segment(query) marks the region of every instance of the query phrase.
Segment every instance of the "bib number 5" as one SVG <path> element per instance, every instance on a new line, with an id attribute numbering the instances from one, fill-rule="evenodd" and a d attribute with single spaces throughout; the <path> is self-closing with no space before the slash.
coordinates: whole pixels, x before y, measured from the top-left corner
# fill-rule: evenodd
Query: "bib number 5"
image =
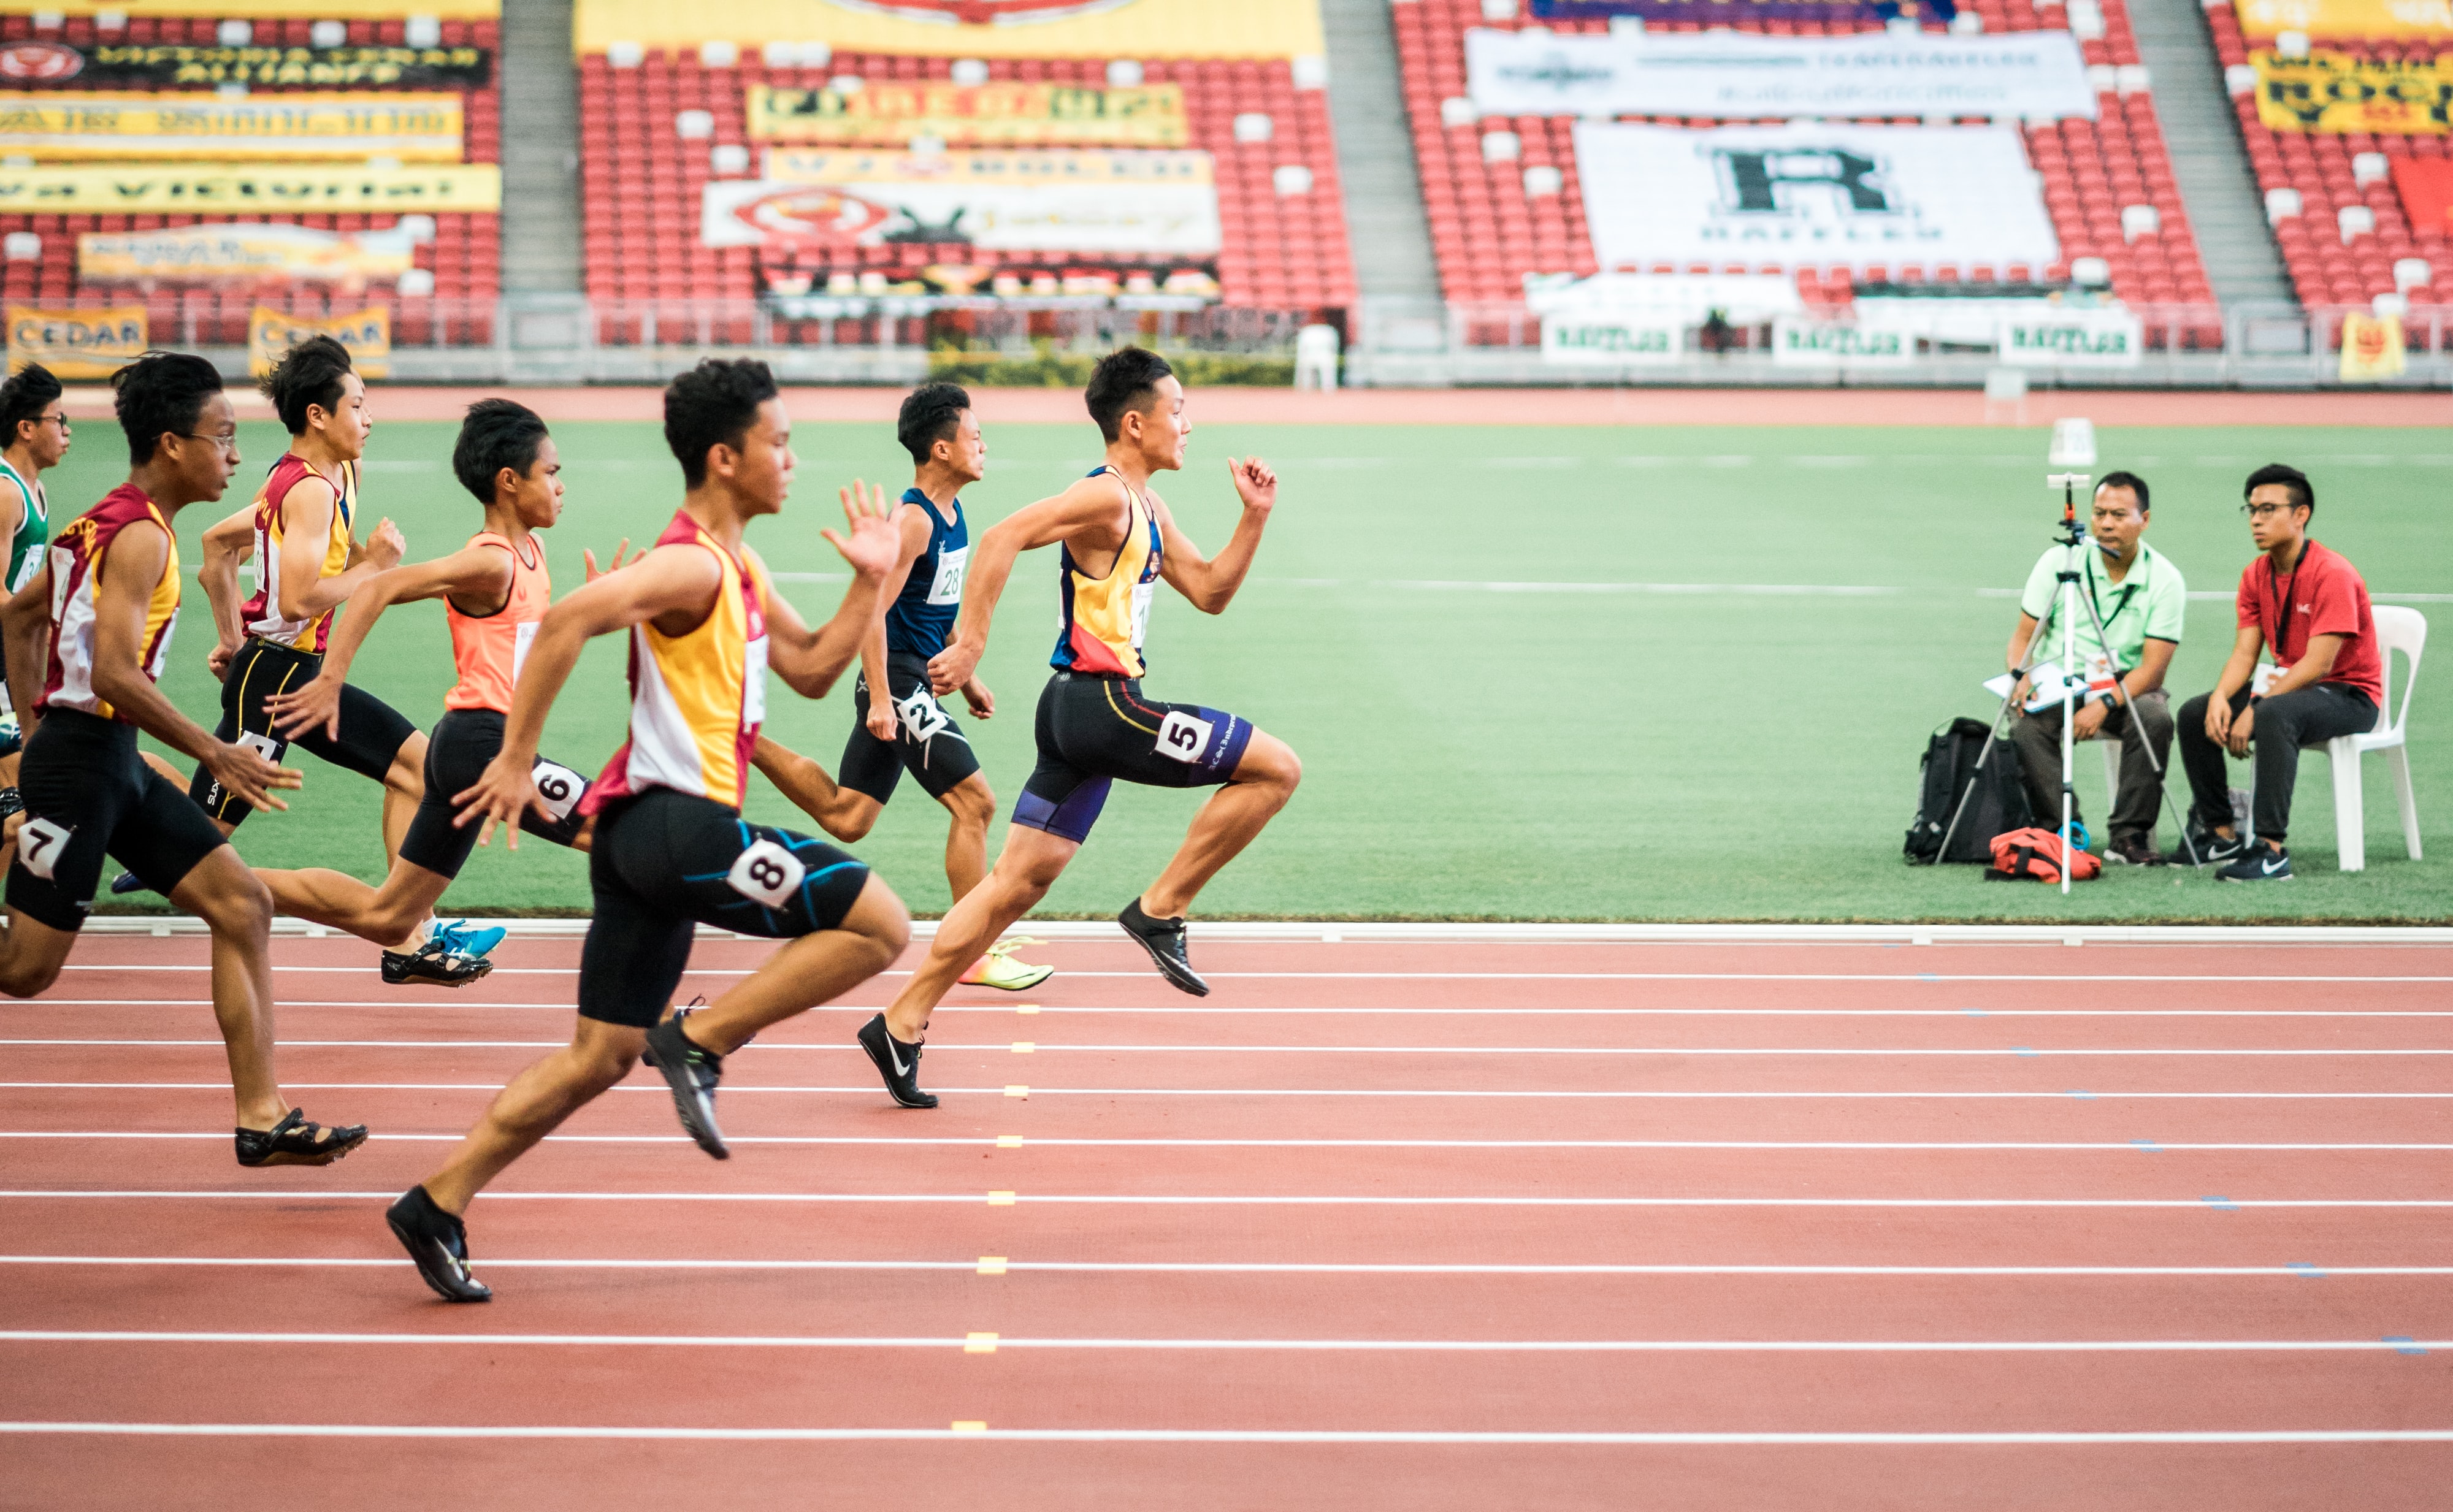
<path id="1" fill-rule="evenodd" d="M 1163 720 L 1155 748 L 1158 754 L 1187 764 L 1197 763 L 1203 759 L 1215 734 L 1215 727 L 1211 723 L 1179 711 L 1169 711 Z"/>
<path id="2" fill-rule="evenodd" d="M 738 893 L 768 907 L 781 907 L 791 900 L 805 879 L 806 867 L 790 850 L 773 841 L 761 838 L 741 852 L 727 876 L 728 884 Z"/>

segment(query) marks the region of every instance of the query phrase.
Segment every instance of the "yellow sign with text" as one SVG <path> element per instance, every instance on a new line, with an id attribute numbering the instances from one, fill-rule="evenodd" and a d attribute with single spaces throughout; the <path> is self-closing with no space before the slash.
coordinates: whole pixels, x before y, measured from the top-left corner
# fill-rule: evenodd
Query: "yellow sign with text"
<path id="1" fill-rule="evenodd" d="M 2405 369 L 2405 346 L 2402 320 L 2396 316 L 2378 317 L 2354 313 L 2344 316 L 2339 377 L 2342 382 L 2376 382 L 2402 376 Z"/>
<path id="2" fill-rule="evenodd" d="M 408 161 L 459 161 L 462 151 L 463 115 L 460 94 L 438 92 L 349 93 L 272 93 L 228 99 L 214 93 L 47 92 L 0 92 L 0 153 L 61 160 L 279 159 L 384 156 Z"/>
<path id="3" fill-rule="evenodd" d="M 2316 39 L 2418 40 L 2453 38 L 2453 0 L 2236 0 L 2235 10 L 2244 35 L 2252 42 L 2268 42 L 2283 31 L 2299 31 Z"/>
<path id="4" fill-rule="evenodd" d="M 1318 0 L 728 0 L 721 6 L 676 6 L 666 0 L 576 0 L 572 31 L 580 53 L 603 52 L 613 43 L 690 49 L 710 40 L 746 44 L 825 42 L 837 50 L 895 55 L 1122 59 L 1193 58 L 1287 58 L 1326 54 Z"/>
<path id="5" fill-rule="evenodd" d="M 46 0 L 38 7 L 10 6 L 10 11 L 45 10 L 71 17 L 96 17 L 111 13 L 126 17 L 225 17 L 236 10 L 250 18 L 360 19 L 398 19 L 411 10 L 403 0 L 248 0 L 237 6 L 229 0 Z M 496 19 L 501 15 L 502 0 L 415 0 L 414 12 L 445 20 Z"/>
<path id="6" fill-rule="evenodd" d="M 104 379 L 148 349 L 147 309 L 142 304 L 97 309 L 50 310 L 21 307 L 8 307 L 8 368 L 12 373 L 30 364 L 40 364 L 59 378 Z"/>
<path id="7" fill-rule="evenodd" d="M 853 145 L 900 145 L 920 137 L 935 137 L 948 146 L 1076 146 L 1184 147 L 1189 137 L 1182 89 L 1177 85 L 1107 89 L 1020 83 L 962 87 L 941 83 L 876 83 L 851 92 L 753 85 L 747 92 L 747 134 L 756 140 Z"/>
<path id="8" fill-rule="evenodd" d="M 388 377 L 390 348 L 390 312 L 384 307 L 371 307 L 351 314 L 319 319 L 289 315 L 259 305 L 252 309 L 249 322 L 249 358 L 251 373 L 260 379 L 269 373 L 292 348 L 317 335 L 331 335 L 349 352 L 354 369 L 364 378 L 373 380 Z"/>
<path id="9" fill-rule="evenodd" d="M 2273 130 L 2318 133 L 2443 134 L 2448 132 L 2448 106 L 2453 106 L 2453 68 L 2432 63 L 2387 62 L 2330 50 L 2313 50 L 2304 58 L 2286 58 L 2264 50 L 2250 55 L 2258 75 L 2257 98 L 2260 120 Z"/>
<path id="10" fill-rule="evenodd" d="M 501 203 L 501 169 L 494 164 L 375 167 L 362 165 L 197 163 L 178 165 L 86 165 L 0 169 L 0 214 L 187 213 L 497 212 Z"/>

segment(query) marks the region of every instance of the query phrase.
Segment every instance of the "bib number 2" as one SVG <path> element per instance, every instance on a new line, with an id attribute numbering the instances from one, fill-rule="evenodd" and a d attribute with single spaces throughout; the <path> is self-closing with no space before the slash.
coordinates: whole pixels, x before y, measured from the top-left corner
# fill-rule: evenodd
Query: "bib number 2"
<path id="1" fill-rule="evenodd" d="M 800 886 L 807 871 L 803 864 L 790 850 L 773 841 L 760 838 L 741 853 L 727 875 L 728 884 L 737 892 L 768 907 L 779 907 L 789 902 Z"/>
<path id="2" fill-rule="evenodd" d="M 53 881 L 55 865 L 72 831 L 45 818 L 30 818 L 22 826 L 18 836 L 17 864 L 33 876 L 44 881 Z"/>
<path id="3" fill-rule="evenodd" d="M 1160 728 L 1155 748 L 1158 754 L 1188 765 L 1202 761 L 1215 735 L 1215 727 L 1211 723 L 1177 710 L 1167 713 Z"/>

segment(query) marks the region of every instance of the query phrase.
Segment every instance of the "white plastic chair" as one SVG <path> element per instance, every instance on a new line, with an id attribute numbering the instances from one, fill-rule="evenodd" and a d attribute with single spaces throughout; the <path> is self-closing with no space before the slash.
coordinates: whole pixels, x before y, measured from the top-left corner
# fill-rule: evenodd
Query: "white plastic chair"
<path id="1" fill-rule="evenodd" d="M 2331 760 L 2338 850 L 2338 870 L 2351 873 L 2364 869 L 2364 822 L 2361 757 L 2370 751 L 2382 751 L 2394 778 L 2402 824 L 2410 859 L 2422 859 L 2422 845 L 2405 740 L 2406 718 L 2427 632 L 2426 618 L 2417 609 L 2401 606 L 2376 606 L 2372 610 L 2386 694 L 2379 712 L 2377 727 L 2370 733 L 2339 737 L 2323 743 Z M 2399 709 L 2391 698 L 2391 663 L 2394 650 L 2402 651 L 2408 660 Z"/>

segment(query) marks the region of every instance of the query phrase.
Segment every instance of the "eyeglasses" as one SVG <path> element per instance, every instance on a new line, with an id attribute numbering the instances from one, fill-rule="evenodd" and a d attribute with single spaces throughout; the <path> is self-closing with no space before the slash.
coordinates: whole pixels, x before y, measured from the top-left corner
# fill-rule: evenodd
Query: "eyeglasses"
<path id="1" fill-rule="evenodd" d="M 2262 520 L 2270 518 L 2280 513 L 2287 513 L 2294 506 L 2281 504 L 2266 503 L 2241 506 L 2241 512 L 2252 520 Z"/>
<path id="2" fill-rule="evenodd" d="M 37 424 L 56 424 L 64 434 L 71 429 L 69 418 L 64 413 L 59 414 L 46 414 L 35 417 Z"/>
<path id="3" fill-rule="evenodd" d="M 212 436 L 191 433 L 181 433 L 185 438 L 205 441 L 214 445 L 226 453 L 235 453 L 238 448 L 238 434 L 234 431 L 229 434 Z"/>

